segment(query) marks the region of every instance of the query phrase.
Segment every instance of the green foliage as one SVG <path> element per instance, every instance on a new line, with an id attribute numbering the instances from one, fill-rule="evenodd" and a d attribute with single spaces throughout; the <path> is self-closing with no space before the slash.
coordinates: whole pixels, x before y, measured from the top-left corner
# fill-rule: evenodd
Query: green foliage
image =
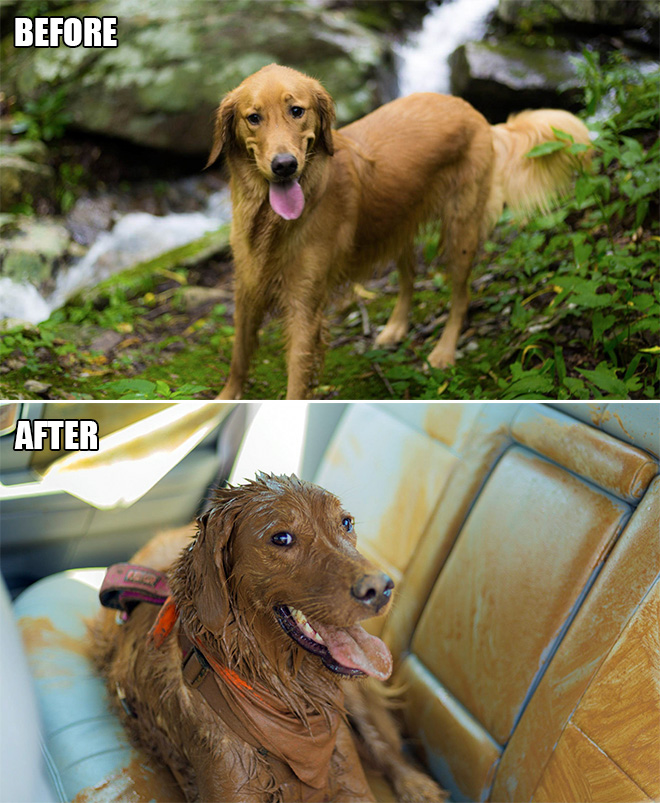
<path id="1" fill-rule="evenodd" d="M 627 61 L 626 56 L 619 52 L 611 53 L 606 65 L 601 65 L 599 53 L 584 49 L 583 58 L 574 61 L 584 89 L 584 104 L 587 117 L 605 113 L 607 118 L 605 124 L 619 132 L 641 128 L 657 128 L 658 118 L 660 111 L 658 104 L 660 85 L 660 74 L 657 69 L 650 73 L 643 73 L 639 68 Z"/>
<path id="2" fill-rule="evenodd" d="M 198 393 L 208 390 L 206 386 L 187 383 L 177 389 L 173 389 L 164 381 L 158 379 L 154 382 L 143 379 L 123 379 L 105 384 L 101 390 L 106 397 L 109 390 L 111 397 L 121 400 L 139 400 L 159 398 L 171 400 L 189 399 Z"/>
<path id="3" fill-rule="evenodd" d="M 57 196 L 60 206 L 62 214 L 66 214 L 71 210 L 82 190 L 85 176 L 85 172 L 83 166 L 79 164 L 62 163 L 59 168 L 59 179 L 57 191 Z"/>
<path id="4" fill-rule="evenodd" d="M 66 91 L 61 88 L 54 91 L 50 89 L 36 99 L 26 101 L 23 109 L 15 113 L 12 128 L 12 134 L 24 134 L 28 139 L 48 141 L 62 137 L 66 128 L 73 119 L 66 109 Z"/>

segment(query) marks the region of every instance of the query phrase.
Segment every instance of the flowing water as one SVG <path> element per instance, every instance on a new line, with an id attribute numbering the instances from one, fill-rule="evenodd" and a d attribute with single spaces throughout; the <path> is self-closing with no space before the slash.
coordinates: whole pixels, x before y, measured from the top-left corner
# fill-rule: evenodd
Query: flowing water
<path id="1" fill-rule="evenodd" d="M 448 59 L 455 49 L 470 40 L 480 40 L 485 34 L 487 17 L 496 8 L 498 0 L 446 0 L 442 4 L 434 8 L 424 19 L 422 28 L 410 36 L 407 41 L 394 49 L 399 61 L 398 71 L 400 95 L 404 96 L 414 92 L 431 92 L 450 93 L 450 71 Z"/>
<path id="2" fill-rule="evenodd" d="M 101 234 L 84 257 L 58 273 L 54 290 L 44 298 L 32 284 L 18 284 L 5 277 L 0 277 L 0 318 L 15 318 L 37 324 L 46 319 L 72 295 L 85 287 L 91 287 L 119 271 L 188 243 L 217 228 L 231 219 L 231 207 L 228 189 L 210 195 L 205 211 L 192 213 L 174 213 L 158 216 L 142 212 L 132 212 L 123 216 L 109 232 Z"/>
<path id="3" fill-rule="evenodd" d="M 31 284 L 17 284 L 8 278 L 0 277 L 0 318 L 16 318 L 34 323 L 43 321 L 75 292 L 95 284 L 120 270 L 190 242 L 230 220 L 231 212 L 228 191 L 213 194 L 203 212 L 157 216 L 142 212 L 128 213 L 119 220 L 111 231 L 100 235 L 86 255 L 70 267 L 59 272 L 54 290 L 45 297 Z M 411 34 L 407 40 L 394 48 L 397 59 L 400 96 L 419 91 L 449 92 L 449 57 L 456 48 L 467 41 L 481 38 L 485 30 L 487 17 L 497 5 L 497 0 L 446 0 L 426 15 L 421 29 Z"/>

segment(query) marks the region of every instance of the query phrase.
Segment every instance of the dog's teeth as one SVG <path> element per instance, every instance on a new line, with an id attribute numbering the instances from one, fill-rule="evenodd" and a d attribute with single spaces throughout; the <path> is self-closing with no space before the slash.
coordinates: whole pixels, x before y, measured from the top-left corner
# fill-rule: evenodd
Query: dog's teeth
<path id="1" fill-rule="evenodd" d="M 303 633 L 315 641 L 321 644 L 325 643 L 323 639 L 314 629 L 300 610 L 289 606 L 289 610 L 290 614 L 297 624 Z"/>

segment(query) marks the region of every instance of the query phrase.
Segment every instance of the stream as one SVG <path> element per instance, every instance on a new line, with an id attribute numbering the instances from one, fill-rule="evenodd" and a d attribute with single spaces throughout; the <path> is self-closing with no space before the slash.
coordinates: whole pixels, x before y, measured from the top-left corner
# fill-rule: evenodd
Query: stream
<path id="1" fill-rule="evenodd" d="M 152 259 L 165 252 L 188 243 L 228 222 L 232 215 L 228 188 L 210 195 L 203 211 L 188 213 L 172 213 L 160 216 L 142 212 L 129 212 L 117 220 L 111 231 L 100 234 L 85 256 L 57 273 L 53 291 L 44 296 L 30 283 L 19 284 L 6 277 L 0 277 L 0 318 L 14 318 L 36 324 L 45 320 L 73 294 L 141 261 Z M 449 92 L 449 57 L 456 48 L 467 41 L 481 38 L 485 31 L 487 17 L 497 4 L 497 0 L 446 0 L 443 4 L 434 8 L 425 16 L 421 29 L 410 34 L 404 42 L 394 45 L 400 96 L 419 91 Z"/>

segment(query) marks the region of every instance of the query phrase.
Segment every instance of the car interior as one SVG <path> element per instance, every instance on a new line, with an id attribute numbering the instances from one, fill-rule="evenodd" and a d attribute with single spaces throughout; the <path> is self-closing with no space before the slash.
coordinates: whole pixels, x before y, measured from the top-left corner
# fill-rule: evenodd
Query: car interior
<path id="1" fill-rule="evenodd" d="M 0 553 L 2 574 L 0 650 L 1 686 L 0 801 L 182 801 L 182 793 L 167 770 L 130 743 L 86 652 L 86 622 L 99 610 L 98 591 L 107 565 L 125 560 L 158 531 L 187 524 L 202 511 L 209 488 L 225 481 L 236 484 L 258 472 L 295 473 L 334 492 L 355 518 L 359 550 L 396 580 L 395 602 L 386 617 L 371 620 L 369 628 L 386 642 L 394 657 L 393 683 L 403 698 L 397 711 L 412 755 L 458 801 L 639 801 L 660 799 L 660 538 L 660 410 L 653 403 L 296 403 L 83 403 L 13 402 L 0 405 Z M 102 437 L 95 454 L 12 450 L 16 420 L 95 419 Z M 369 777 L 375 799 L 384 803 L 396 800 L 383 778 Z"/>

